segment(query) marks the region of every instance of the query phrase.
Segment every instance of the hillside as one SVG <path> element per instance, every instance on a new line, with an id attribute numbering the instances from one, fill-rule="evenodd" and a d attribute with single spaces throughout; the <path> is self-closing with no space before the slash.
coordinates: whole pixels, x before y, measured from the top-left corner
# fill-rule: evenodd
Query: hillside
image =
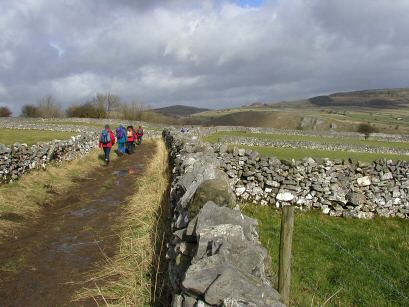
<path id="1" fill-rule="evenodd" d="M 358 107 L 381 108 L 394 108 L 403 106 L 409 103 L 409 88 L 403 88 L 401 89 L 384 89 L 368 90 L 336 93 L 326 96 L 319 96 L 310 98 L 308 101 L 314 105 L 319 106 L 331 107 L 332 106 L 351 106 Z"/>
<path id="2" fill-rule="evenodd" d="M 210 110 L 209 109 L 180 105 L 175 105 L 171 106 L 154 109 L 155 112 L 170 116 L 178 117 L 189 116 L 198 113 L 206 111 Z"/>
<path id="3" fill-rule="evenodd" d="M 396 134 L 409 132 L 409 87 L 399 89 L 379 89 L 337 93 L 305 99 L 266 104 L 261 102 L 253 103 L 239 107 L 221 110 L 214 110 L 203 112 L 192 117 L 196 120 L 196 124 L 215 125 L 250 126 L 271 128 L 331 131 L 357 131 L 358 126 L 362 123 L 370 123 L 379 131 L 386 133 Z"/>

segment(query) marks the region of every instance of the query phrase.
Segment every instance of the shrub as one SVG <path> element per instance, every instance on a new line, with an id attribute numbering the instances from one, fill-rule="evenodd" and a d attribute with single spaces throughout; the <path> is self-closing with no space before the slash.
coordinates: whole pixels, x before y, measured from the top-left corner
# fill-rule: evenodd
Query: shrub
<path id="1" fill-rule="evenodd" d="M 117 112 L 121 105 L 121 99 L 119 96 L 108 93 L 107 94 L 97 93 L 94 97 L 84 103 L 80 105 L 74 105 L 68 108 L 66 111 L 67 116 L 71 117 L 90 118 L 111 118 L 117 116 Z"/>
<path id="2" fill-rule="evenodd" d="M 364 134 L 366 140 L 370 135 L 372 133 L 374 133 L 378 131 L 376 128 L 371 125 L 367 123 L 362 123 L 358 126 L 357 131 L 358 132 Z"/>
<path id="3" fill-rule="evenodd" d="M 0 117 L 10 117 L 12 114 L 11 110 L 6 106 L 2 107 L 0 107 Z"/>
<path id="4" fill-rule="evenodd" d="M 24 117 L 30 117 L 34 118 L 36 117 L 40 117 L 40 114 L 37 106 L 33 105 L 24 105 L 21 110 L 21 116 Z"/>
<path id="5" fill-rule="evenodd" d="M 97 104 L 95 104 L 91 102 L 86 102 L 85 104 L 81 105 L 74 105 L 70 107 L 66 110 L 66 113 L 68 117 L 90 118 L 105 118 L 107 117 L 107 113 L 104 107 Z"/>

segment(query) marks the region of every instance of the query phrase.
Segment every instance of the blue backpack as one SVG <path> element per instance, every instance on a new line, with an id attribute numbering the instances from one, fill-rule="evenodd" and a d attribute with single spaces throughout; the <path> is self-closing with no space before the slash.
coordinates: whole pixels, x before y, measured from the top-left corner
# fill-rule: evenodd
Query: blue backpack
<path id="1" fill-rule="evenodd" d="M 101 133 L 100 140 L 101 143 L 106 145 L 107 144 L 111 143 L 111 139 L 110 134 L 105 128 Z"/>
<path id="2" fill-rule="evenodd" d="M 118 140 L 124 138 L 125 135 L 124 130 L 122 127 L 120 127 L 116 129 L 116 135 L 118 139 Z"/>

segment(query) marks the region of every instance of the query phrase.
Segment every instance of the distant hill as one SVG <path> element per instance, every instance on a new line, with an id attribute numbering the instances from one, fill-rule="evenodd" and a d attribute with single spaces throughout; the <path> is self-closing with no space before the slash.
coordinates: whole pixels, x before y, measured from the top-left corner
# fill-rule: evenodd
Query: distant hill
<path id="1" fill-rule="evenodd" d="M 171 106 L 154 109 L 155 112 L 170 116 L 179 117 L 187 116 L 202 112 L 209 111 L 209 109 L 193 107 L 191 106 L 177 105 L 175 105 Z"/>
<path id="2" fill-rule="evenodd" d="M 244 105 L 241 107 L 247 108 L 249 107 L 256 108 L 271 107 L 271 105 L 266 103 L 258 102 L 254 102 L 246 105 Z"/>
<path id="3" fill-rule="evenodd" d="M 382 108 L 394 108 L 409 104 L 409 88 L 400 88 L 398 89 L 384 89 L 368 90 L 336 93 L 326 96 L 318 96 L 307 99 L 310 103 L 316 106 L 323 106 L 327 107 L 338 106 L 354 106 L 359 107 Z"/>

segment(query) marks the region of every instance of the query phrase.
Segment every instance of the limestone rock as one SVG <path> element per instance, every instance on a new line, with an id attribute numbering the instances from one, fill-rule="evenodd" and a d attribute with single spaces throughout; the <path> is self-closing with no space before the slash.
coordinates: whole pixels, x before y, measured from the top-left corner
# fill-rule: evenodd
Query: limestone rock
<path id="1" fill-rule="evenodd" d="M 361 177 L 357 179 L 357 182 L 359 186 L 367 186 L 371 185 L 371 181 L 369 177 L 370 176 L 363 176 L 365 177 Z"/>
<path id="2" fill-rule="evenodd" d="M 281 191 L 276 195 L 276 199 L 279 201 L 289 202 L 293 200 L 294 200 L 295 196 L 292 192 L 285 191 Z"/>

